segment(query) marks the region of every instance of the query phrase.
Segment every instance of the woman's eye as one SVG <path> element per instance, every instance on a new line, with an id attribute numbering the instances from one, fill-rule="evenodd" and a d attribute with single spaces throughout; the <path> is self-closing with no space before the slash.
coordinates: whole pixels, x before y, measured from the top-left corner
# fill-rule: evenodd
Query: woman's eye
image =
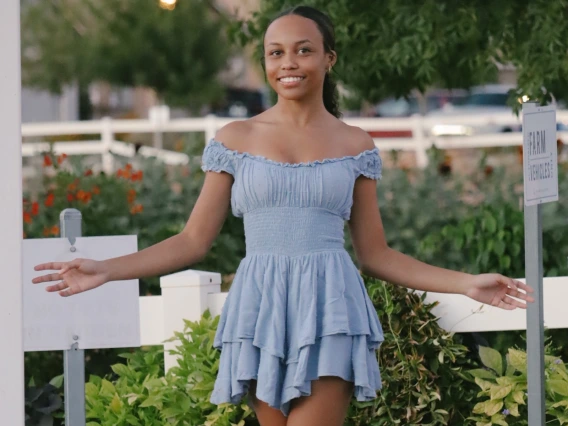
<path id="1" fill-rule="evenodd" d="M 298 51 L 301 53 L 306 53 L 310 52 L 310 49 L 306 48 L 302 48 Z"/>
<path id="2" fill-rule="evenodd" d="M 270 56 L 276 56 L 280 54 L 282 52 L 278 50 L 277 50 L 275 51 L 270 52 Z"/>

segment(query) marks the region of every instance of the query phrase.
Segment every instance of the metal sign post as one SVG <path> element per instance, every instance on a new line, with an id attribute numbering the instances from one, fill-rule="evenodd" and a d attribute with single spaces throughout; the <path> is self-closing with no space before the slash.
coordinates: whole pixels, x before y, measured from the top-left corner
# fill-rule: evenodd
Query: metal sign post
<path id="1" fill-rule="evenodd" d="M 557 148 L 556 137 L 556 111 L 554 106 L 541 107 L 534 103 L 524 103 L 523 108 L 523 155 L 524 197 L 525 259 L 525 275 L 527 284 L 534 289 L 534 303 L 528 304 L 527 313 L 528 424 L 532 426 L 544 426 L 546 417 L 545 402 L 544 357 L 543 277 L 541 204 L 558 200 Z"/>
<path id="2" fill-rule="evenodd" d="M 65 425 L 82 426 L 86 425 L 85 410 L 85 373 L 84 350 L 78 348 L 78 341 L 81 336 L 73 335 L 74 342 L 70 349 L 64 351 L 64 392 L 65 414 Z M 80 210 L 68 208 L 62 211 L 60 215 L 60 236 L 63 238 L 68 238 L 71 245 L 70 250 L 74 253 L 76 238 L 82 236 L 82 216 Z"/>

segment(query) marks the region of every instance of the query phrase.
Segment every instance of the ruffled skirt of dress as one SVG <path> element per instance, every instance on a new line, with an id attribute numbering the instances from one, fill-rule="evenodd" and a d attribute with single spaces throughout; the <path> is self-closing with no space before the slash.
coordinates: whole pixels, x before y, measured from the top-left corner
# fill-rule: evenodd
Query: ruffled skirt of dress
<path id="1" fill-rule="evenodd" d="M 252 379 L 257 380 L 256 397 L 288 416 L 291 399 L 311 394 L 311 382 L 323 376 L 337 376 L 354 383 L 355 398 L 360 401 L 373 400 L 382 385 L 376 352 L 384 338 L 379 320 L 359 273 L 346 251 L 329 251 L 294 257 L 266 254 L 249 255 L 241 262 L 223 309 L 213 346 L 221 350 L 220 368 L 210 402 L 217 404 L 229 402 L 237 404 L 247 394 Z"/>

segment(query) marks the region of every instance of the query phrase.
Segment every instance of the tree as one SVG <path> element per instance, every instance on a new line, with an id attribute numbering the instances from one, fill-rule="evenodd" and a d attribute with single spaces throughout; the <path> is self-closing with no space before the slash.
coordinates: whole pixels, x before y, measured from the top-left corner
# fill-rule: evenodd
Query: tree
<path id="1" fill-rule="evenodd" d="M 25 84 L 58 93 L 67 83 L 78 82 L 82 87 L 94 81 L 106 81 L 115 86 L 143 86 L 155 89 L 158 95 L 171 105 L 197 107 L 214 99 L 222 92 L 217 76 L 224 67 L 229 52 L 224 37 L 224 20 L 204 1 L 178 1 L 173 11 L 160 8 L 158 0 L 46 0 L 24 5 L 22 9 L 23 80 Z"/>
<path id="2" fill-rule="evenodd" d="M 373 2 L 366 0 L 264 0 L 261 9 L 250 20 L 236 23 L 231 34 L 242 43 L 254 43 L 260 52 L 263 32 L 271 18 L 279 11 L 296 4 L 307 4 L 326 12 L 335 23 L 339 60 L 335 68 L 337 77 L 344 85 L 362 98 L 374 102 L 386 96 L 407 96 L 414 88 L 423 92 L 431 87 L 464 88 L 496 80 L 499 64 L 512 64 L 517 71 L 518 90 L 511 94 L 511 104 L 519 95 L 526 95 L 543 103 L 549 102 L 552 93 L 558 98 L 568 98 L 568 25 L 568 2 L 564 0 L 517 0 L 493 2 L 474 0 L 466 2 L 451 0 L 384 0 Z"/>

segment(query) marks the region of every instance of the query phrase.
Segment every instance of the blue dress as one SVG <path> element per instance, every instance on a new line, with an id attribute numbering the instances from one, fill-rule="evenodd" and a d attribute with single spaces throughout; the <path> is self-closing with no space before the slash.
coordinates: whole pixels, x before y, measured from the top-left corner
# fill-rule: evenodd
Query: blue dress
<path id="1" fill-rule="evenodd" d="M 354 383 L 355 398 L 360 401 L 373 400 L 381 386 L 381 381 L 376 351 L 384 339 L 381 325 L 358 270 L 344 247 L 344 226 L 350 215 L 355 180 L 360 174 L 372 179 L 380 179 L 382 164 L 377 148 L 356 155 L 304 163 L 283 163 L 229 149 L 219 141 L 213 140 L 205 147 L 202 159 L 203 171 L 226 172 L 234 177 L 231 199 L 232 214 L 243 218 L 246 237 L 246 256 L 240 263 L 222 311 L 213 346 L 221 350 L 220 367 L 211 398 L 212 403 L 238 403 L 247 394 L 251 379 L 257 380 L 256 397 L 288 416 L 291 399 L 311 394 L 311 381 L 323 376 L 337 376 Z"/>

